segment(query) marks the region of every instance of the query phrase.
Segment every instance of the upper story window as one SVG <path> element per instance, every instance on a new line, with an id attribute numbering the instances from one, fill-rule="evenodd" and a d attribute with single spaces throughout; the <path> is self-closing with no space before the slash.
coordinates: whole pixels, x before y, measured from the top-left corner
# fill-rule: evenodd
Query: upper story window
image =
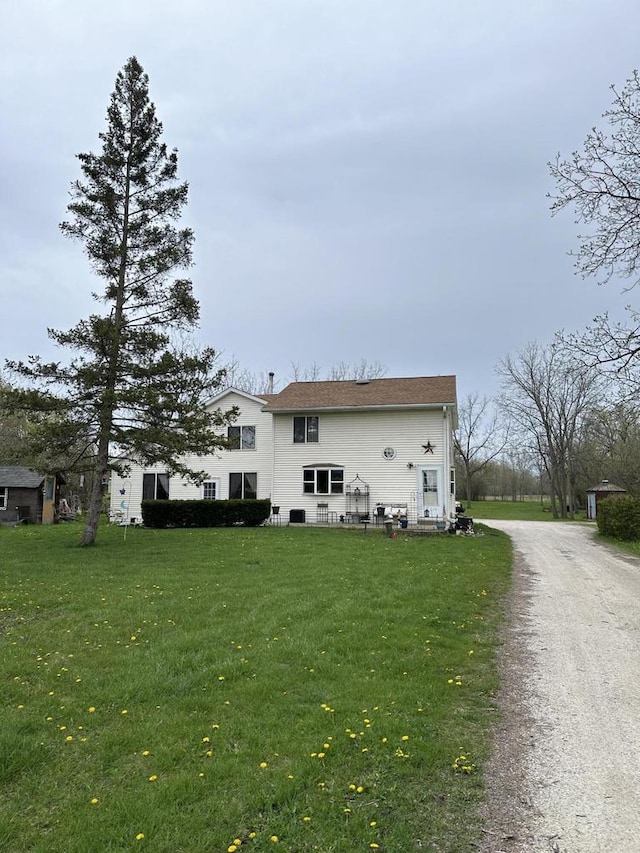
<path id="1" fill-rule="evenodd" d="M 143 473 L 143 489 L 142 496 L 143 500 L 169 500 L 169 473 Z"/>
<path id="2" fill-rule="evenodd" d="M 294 416 L 293 421 L 293 443 L 318 443 L 319 439 L 319 420 L 318 416 Z"/>
<path id="3" fill-rule="evenodd" d="M 249 425 L 245 426 L 228 426 L 229 449 L 254 450 L 256 446 L 256 429 L 255 425 Z"/>

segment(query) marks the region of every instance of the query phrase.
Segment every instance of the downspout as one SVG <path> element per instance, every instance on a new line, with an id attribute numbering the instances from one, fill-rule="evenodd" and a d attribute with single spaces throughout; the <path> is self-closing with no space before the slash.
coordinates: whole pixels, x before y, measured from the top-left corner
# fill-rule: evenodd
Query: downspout
<path id="1" fill-rule="evenodd" d="M 451 476 L 450 443 L 450 434 L 448 412 L 447 406 L 443 405 L 442 409 L 444 425 L 443 456 L 443 488 L 445 497 L 445 501 L 443 509 L 445 510 L 444 515 L 445 519 L 449 517 L 451 513 L 450 480 Z"/>

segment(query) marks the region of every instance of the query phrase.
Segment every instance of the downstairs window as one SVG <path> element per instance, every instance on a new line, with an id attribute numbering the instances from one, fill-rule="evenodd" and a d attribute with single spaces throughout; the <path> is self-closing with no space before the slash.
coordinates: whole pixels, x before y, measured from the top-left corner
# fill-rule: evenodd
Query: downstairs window
<path id="1" fill-rule="evenodd" d="M 344 469 L 336 467 L 322 467 L 311 467 L 303 469 L 303 493 L 324 495 L 331 494 L 342 494 L 344 491 Z"/>
<path id="2" fill-rule="evenodd" d="M 257 472 L 243 473 L 229 473 L 229 499 L 257 499 Z"/>
<path id="3" fill-rule="evenodd" d="M 169 500 L 169 473 L 143 473 L 143 487 L 142 496 L 143 500 Z"/>

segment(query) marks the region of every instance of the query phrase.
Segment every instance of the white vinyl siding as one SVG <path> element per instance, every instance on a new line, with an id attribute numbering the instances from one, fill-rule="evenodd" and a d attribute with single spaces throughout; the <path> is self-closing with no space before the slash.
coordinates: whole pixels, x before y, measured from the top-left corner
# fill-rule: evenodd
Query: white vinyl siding
<path id="1" fill-rule="evenodd" d="M 224 412 L 236 405 L 240 412 L 236 425 L 255 427 L 255 449 L 246 452 L 251 464 L 246 463 L 244 452 L 223 449 L 208 457 L 186 456 L 184 462 L 194 470 L 205 472 L 209 481 L 217 481 L 216 500 L 229 499 L 229 473 L 248 471 L 257 474 L 257 499 L 267 499 L 271 496 L 273 461 L 272 415 L 262 412 L 263 403 L 257 398 L 232 391 L 218 398 L 212 406 L 212 410 L 220 408 Z M 130 516 L 141 517 L 142 473 L 163 473 L 163 466 L 141 468 L 132 464 L 129 477 L 122 478 L 114 472 L 111 483 L 111 510 L 119 510 L 122 502 L 127 506 Z M 170 499 L 189 500 L 202 500 L 202 485 L 178 476 L 170 477 L 169 488 Z M 221 427 L 220 432 L 223 438 L 227 437 L 227 430 Z M 126 494 L 119 493 L 122 488 Z"/>
<path id="2" fill-rule="evenodd" d="M 339 466 L 344 470 L 344 485 L 359 475 L 370 487 L 370 512 L 377 503 L 417 503 L 419 490 L 422 484 L 418 477 L 421 465 L 442 469 L 442 482 L 448 482 L 451 461 L 448 457 L 450 444 L 445 438 L 445 430 L 449 430 L 449 420 L 440 409 L 403 409 L 351 412 L 319 412 L 319 442 L 311 444 L 291 442 L 292 414 L 274 414 L 274 452 L 277 463 L 274 467 L 273 502 L 282 507 L 281 511 L 286 518 L 290 508 L 303 509 L 314 519 L 317 508 L 318 493 L 305 493 L 303 486 L 303 469 Z M 321 499 L 329 502 L 329 510 L 341 514 L 346 511 L 346 496 L 342 494 L 323 494 Z M 396 455 L 390 459 L 385 457 L 384 449 L 393 446 Z M 425 454 L 424 447 L 429 442 L 433 451 Z"/>

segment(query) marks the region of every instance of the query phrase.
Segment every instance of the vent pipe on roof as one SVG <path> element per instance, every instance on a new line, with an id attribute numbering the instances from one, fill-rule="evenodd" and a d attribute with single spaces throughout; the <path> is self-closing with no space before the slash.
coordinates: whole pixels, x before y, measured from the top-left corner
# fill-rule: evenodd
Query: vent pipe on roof
<path id="1" fill-rule="evenodd" d="M 273 371 L 268 372 L 268 380 L 267 393 L 272 394 L 274 393 L 274 375 L 275 375 Z"/>

